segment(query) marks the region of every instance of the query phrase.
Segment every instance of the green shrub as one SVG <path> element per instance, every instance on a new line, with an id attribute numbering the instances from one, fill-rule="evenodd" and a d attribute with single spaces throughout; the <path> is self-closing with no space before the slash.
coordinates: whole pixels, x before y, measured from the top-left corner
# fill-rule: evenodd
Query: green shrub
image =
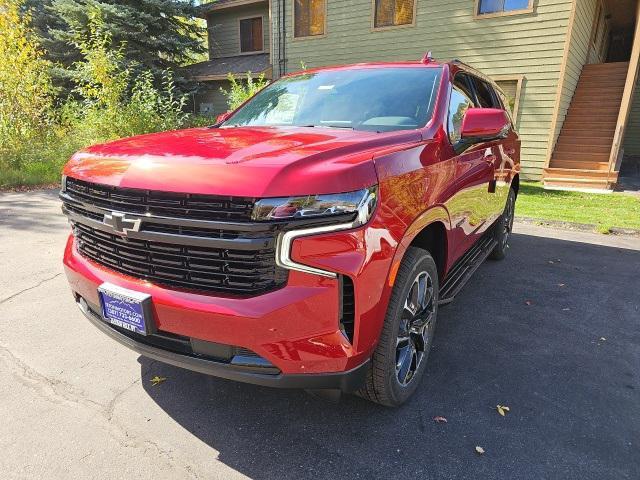
<path id="1" fill-rule="evenodd" d="M 212 120 L 211 116 L 206 115 L 190 114 L 188 117 L 184 126 L 187 128 L 204 127 L 212 125 Z"/>
<path id="2" fill-rule="evenodd" d="M 248 99 L 254 95 L 269 83 L 265 78 L 264 74 L 259 75 L 257 78 L 253 78 L 251 72 L 247 72 L 246 79 L 237 80 L 232 74 L 228 74 L 228 80 L 230 83 L 230 89 L 226 90 L 220 87 L 221 91 L 226 97 L 229 110 L 234 110 L 237 108 Z"/>
<path id="3" fill-rule="evenodd" d="M 12 83 L 4 81 L 11 69 L 2 67 L 18 50 L 0 47 L 0 107 L 0 136 L 0 187 L 58 182 L 63 165 L 74 152 L 89 145 L 127 136 L 205 124 L 204 119 L 191 117 L 183 111 L 187 96 L 178 95 L 171 72 L 165 71 L 160 89 L 154 86 L 152 73 L 147 71 L 134 75 L 124 65 L 122 48 L 113 50 L 110 36 L 103 28 L 99 12 L 92 12 L 89 35 L 77 32 L 74 38 L 77 46 L 82 53 L 83 59 L 75 64 L 71 73 L 75 83 L 74 95 L 55 110 L 52 105 L 45 65 L 41 62 L 37 45 L 28 43 L 28 27 L 17 22 L 15 15 L 8 19 L 6 5 L 19 5 L 18 0 L 0 0 L 0 28 L 11 23 L 22 37 L 16 34 L 15 45 L 32 45 L 27 49 L 28 57 L 20 66 L 20 71 L 13 73 Z M 32 106 L 28 101 L 7 101 L 5 91 L 18 96 L 19 85 L 37 95 Z M 43 77 L 36 82 L 37 74 Z M 17 82 L 23 76 L 22 83 Z"/>
<path id="4" fill-rule="evenodd" d="M 176 95 L 176 89 L 171 72 L 167 71 L 163 72 L 162 87 L 158 89 L 154 85 L 153 72 L 146 70 L 134 76 L 129 68 L 124 67 L 124 46 L 113 50 L 110 34 L 105 31 L 99 11 L 95 11 L 91 18 L 89 35 L 79 33 L 76 38 L 76 45 L 83 56 L 83 60 L 75 64 L 73 75 L 77 85 L 76 92 L 78 97 L 69 101 L 63 110 L 63 120 L 76 134 L 90 142 L 101 141 L 145 133 L 179 128 L 186 123 L 188 115 L 183 111 L 187 96 Z"/>
<path id="5" fill-rule="evenodd" d="M 48 115 L 52 104 L 52 88 L 49 73 L 50 65 L 43 57 L 43 52 L 35 40 L 30 24 L 29 14 L 21 15 L 22 0 L 0 0 L 0 30 L 1 34 L 0 47 L 0 158 L 9 150 L 28 143 L 46 129 L 50 120 Z"/>

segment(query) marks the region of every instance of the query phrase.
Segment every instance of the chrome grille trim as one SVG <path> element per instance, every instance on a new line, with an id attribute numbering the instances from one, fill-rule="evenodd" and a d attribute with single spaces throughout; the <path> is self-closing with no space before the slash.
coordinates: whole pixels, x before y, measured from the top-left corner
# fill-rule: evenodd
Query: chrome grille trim
<path id="1" fill-rule="evenodd" d="M 278 223 L 251 223 L 227 221 L 210 220 L 206 220 L 145 214 L 128 211 L 127 209 L 118 210 L 114 210 L 103 207 L 97 206 L 86 201 L 73 197 L 67 192 L 61 191 L 58 197 L 66 204 L 71 205 L 97 215 L 101 218 L 106 214 L 114 211 L 119 212 L 126 213 L 128 217 L 141 219 L 146 223 L 153 223 L 164 224 L 215 230 L 231 230 L 239 232 L 272 232 Z"/>
<path id="2" fill-rule="evenodd" d="M 246 238 L 236 238 L 232 239 L 209 237 L 193 235 L 186 235 L 171 233 L 163 233 L 145 230 L 143 226 L 141 231 L 127 233 L 126 238 L 184 245 L 226 249 L 243 250 L 252 250 L 273 248 L 275 241 L 273 237 Z M 63 211 L 70 221 L 84 224 L 105 232 L 117 234 L 112 227 L 101 221 L 82 215 L 63 205 Z M 141 219 L 145 223 L 157 223 L 161 224 L 161 222 L 150 222 L 149 217 L 133 215 L 126 212 L 118 212 L 125 213 L 129 217 L 133 219 Z"/>
<path id="3" fill-rule="evenodd" d="M 134 205 L 129 208 L 122 204 L 118 210 L 108 208 L 100 201 L 94 204 L 88 196 L 78 196 L 69 186 L 80 181 L 68 177 L 65 190 L 60 192 L 63 213 L 68 217 L 74 231 L 76 249 L 81 255 L 98 264 L 121 273 L 165 286 L 243 296 L 254 296 L 282 287 L 286 283 L 287 271 L 276 264 L 276 237 L 283 226 L 276 223 L 267 224 L 174 216 L 164 216 L 142 211 Z M 108 191 L 109 198 L 119 197 L 119 188 L 81 182 L 88 191 Z M 164 193 L 140 190 L 140 195 L 161 197 Z M 129 197 L 137 191 L 124 189 Z M 120 223 L 112 222 L 116 216 Z"/>

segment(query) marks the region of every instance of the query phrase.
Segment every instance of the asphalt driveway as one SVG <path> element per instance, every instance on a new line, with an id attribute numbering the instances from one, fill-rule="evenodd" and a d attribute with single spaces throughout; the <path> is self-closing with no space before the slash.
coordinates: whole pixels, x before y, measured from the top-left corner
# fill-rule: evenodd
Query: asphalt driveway
<path id="1" fill-rule="evenodd" d="M 60 212 L 55 192 L 0 194 L 0 470 L 3 478 L 174 478 L 310 478 L 637 479 L 640 475 L 640 239 L 558 231 L 518 225 L 507 260 L 483 265 L 453 304 L 442 309 L 427 375 L 414 398 L 399 410 L 389 410 L 349 396 L 336 406 L 310 397 L 302 392 L 273 390 L 216 379 L 147 360 L 108 339 L 89 324 L 76 309 L 61 269 L 61 256 L 68 227 Z M 497 403 L 511 408 L 505 418 L 495 411 Z M 159 374 L 168 380 L 154 387 L 149 379 Z M 444 416 L 448 423 L 435 423 L 433 416 Z M 476 445 L 486 450 L 483 456 L 476 453 Z"/>

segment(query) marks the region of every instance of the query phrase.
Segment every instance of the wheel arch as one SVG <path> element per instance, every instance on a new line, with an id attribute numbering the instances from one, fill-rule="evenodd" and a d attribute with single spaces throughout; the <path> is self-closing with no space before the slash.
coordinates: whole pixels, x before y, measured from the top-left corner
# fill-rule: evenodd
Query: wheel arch
<path id="1" fill-rule="evenodd" d="M 439 279 L 442 280 L 446 272 L 450 250 L 450 218 L 447 210 L 442 204 L 431 208 L 418 217 L 407 230 L 396 251 L 390 271 L 388 285 L 391 286 L 395 283 L 395 277 L 400 264 L 408 248 L 413 246 L 424 249 L 430 252 L 433 257 L 438 269 Z"/>
<path id="2" fill-rule="evenodd" d="M 435 261 L 440 281 L 444 278 L 448 248 L 447 241 L 447 230 L 444 224 L 440 221 L 434 221 L 422 229 L 414 238 L 410 246 L 420 248 L 429 252 Z"/>

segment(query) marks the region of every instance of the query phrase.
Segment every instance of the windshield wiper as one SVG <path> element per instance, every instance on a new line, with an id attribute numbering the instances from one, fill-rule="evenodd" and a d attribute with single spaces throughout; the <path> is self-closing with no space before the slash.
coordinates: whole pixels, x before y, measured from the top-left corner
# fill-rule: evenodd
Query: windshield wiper
<path id="1" fill-rule="evenodd" d="M 345 129 L 349 129 L 354 130 L 354 127 L 345 125 L 323 125 L 309 124 L 307 125 L 295 125 L 296 127 L 309 128 L 332 128 Z"/>

